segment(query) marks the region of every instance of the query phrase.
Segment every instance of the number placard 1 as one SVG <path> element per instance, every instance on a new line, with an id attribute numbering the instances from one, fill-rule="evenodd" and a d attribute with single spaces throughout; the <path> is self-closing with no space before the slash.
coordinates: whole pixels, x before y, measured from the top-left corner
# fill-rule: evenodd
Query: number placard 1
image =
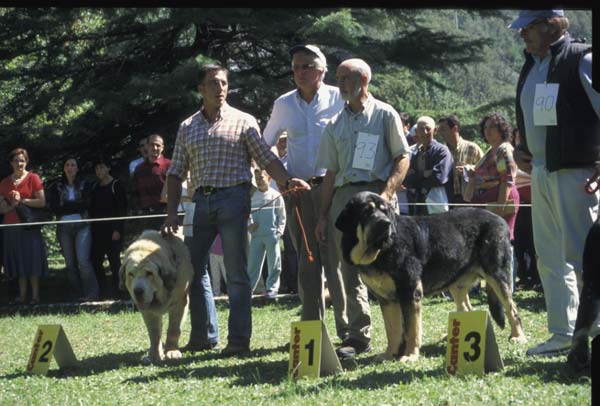
<path id="1" fill-rule="evenodd" d="M 449 313 L 446 359 L 446 371 L 448 375 L 460 375 L 473 374 L 482 375 L 487 372 L 498 371 L 504 367 L 500 356 L 492 325 L 487 311 L 472 311 L 470 312 L 453 312 Z"/>
<path id="2" fill-rule="evenodd" d="M 317 377 L 330 374 L 338 373 L 342 371 L 341 365 L 329 338 L 326 328 L 322 321 L 318 320 L 294 322 L 291 326 L 290 351 L 290 357 L 288 369 L 288 378 L 296 379 L 304 376 L 313 377 Z"/>
<path id="3" fill-rule="evenodd" d="M 26 370 L 28 373 L 46 375 L 48 371 L 51 359 L 55 358 L 59 367 L 66 367 L 74 365 L 77 361 L 66 335 L 61 325 L 40 325 L 37 330 Z"/>

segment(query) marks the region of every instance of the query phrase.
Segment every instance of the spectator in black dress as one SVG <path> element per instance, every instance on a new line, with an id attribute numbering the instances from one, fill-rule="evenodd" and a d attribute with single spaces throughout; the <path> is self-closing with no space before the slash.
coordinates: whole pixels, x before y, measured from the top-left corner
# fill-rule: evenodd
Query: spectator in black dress
<path id="1" fill-rule="evenodd" d="M 120 259 L 120 253 L 122 248 L 124 224 L 123 220 L 92 222 L 92 261 L 99 284 L 101 297 L 118 297 L 118 272 L 121 264 Z M 110 172 L 111 166 L 110 159 L 106 157 L 98 157 L 93 163 L 97 179 L 92 185 L 90 211 L 90 218 L 96 219 L 103 218 L 121 217 L 126 215 L 127 207 L 126 191 L 122 181 L 112 176 Z M 105 255 L 108 260 L 111 273 L 110 284 L 107 284 L 106 275 L 103 265 Z"/>

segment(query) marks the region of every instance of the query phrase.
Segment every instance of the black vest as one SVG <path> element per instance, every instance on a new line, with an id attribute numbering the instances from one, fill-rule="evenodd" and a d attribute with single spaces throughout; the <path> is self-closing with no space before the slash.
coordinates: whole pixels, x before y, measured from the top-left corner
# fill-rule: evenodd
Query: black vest
<path id="1" fill-rule="evenodd" d="M 552 57 L 548 70 L 547 83 L 559 83 L 559 88 L 556 105 L 557 117 L 557 125 L 546 127 L 547 134 L 546 141 L 546 169 L 551 172 L 561 169 L 593 167 L 596 161 L 600 161 L 600 122 L 581 83 L 579 76 L 579 64 L 581 59 L 586 53 L 591 52 L 591 46 L 580 43 L 566 34 L 563 38 L 551 45 L 550 50 Z M 523 114 L 520 103 L 521 92 L 528 74 L 534 63 L 532 56 L 525 51 L 526 61 L 521 71 L 517 87 L 516 104 L 516 117 L 521 139 L 520 148 L 528 152 Z"/>

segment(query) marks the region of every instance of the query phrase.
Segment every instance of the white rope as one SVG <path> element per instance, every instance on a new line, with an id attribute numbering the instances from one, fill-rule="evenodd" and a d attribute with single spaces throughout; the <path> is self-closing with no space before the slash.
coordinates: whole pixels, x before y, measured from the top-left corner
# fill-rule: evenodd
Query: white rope
<path id="1" fill-rule="evenodd" d="M 0 229 L 4 228 L 24 226 L 35 226 L 64 224 L 77 223 L 90 223 L 95 222 L 127 220 L 153 218 L 159 218 L 166 217 L 168 214 L 151 214 L 147 215 L 137 215 L 129 216 L 86 219 L 51 221 L 10 224 L 0 224 Z M 398 202 L 398 206 L 406 207 L 409 206 L 444 206 L 467 207 L 479 207 L 483 208 L 496 207 L 502 208 L 509 207 L 512 205 L 506 205 L 495 203 L 415 203 L 402 203 Z M 521 204 L 517 207 L 532 207 L 532 204 Z M 183 216 L 185 212 L 179 212 L 178 215 Z"/>
<path id="2" fill-rule="evenodd" d="M 151 218 L 166 217 L 168 214 L 151 214 L 149 215 L 144 215 L 126 216 L 118 217 L 96 218 L 92 219 L 90 218 L 84 219 L 68 220 L 37 222 L 22 223 L 12 224 L 0 224 L 0 228 L 3 228 L 19 226 L 24 226 L 51 225 L 58 224 L 81 223 L 86 223 L 108 221 L 123 220 L 140 219 Z M 186 213 L 182 212 L 179 212 L 178 215 L 182 216 Z"/>

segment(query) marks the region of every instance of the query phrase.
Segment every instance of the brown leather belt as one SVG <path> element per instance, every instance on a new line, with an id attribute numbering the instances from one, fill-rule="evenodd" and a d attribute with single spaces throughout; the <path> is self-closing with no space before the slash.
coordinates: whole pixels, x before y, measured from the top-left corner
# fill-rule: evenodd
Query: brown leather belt
<path id="1" fill-rule="evenodd" d="M 200 187 L 196 188 L 196 192 L 199 192 L 206 196 L 211 195 L 220 191 L 239 186 L 247 185 L 248 183 L 244 182 L 239 184 L 234 185 L 225 187 L 203 186 L 198 186 Z"/>

